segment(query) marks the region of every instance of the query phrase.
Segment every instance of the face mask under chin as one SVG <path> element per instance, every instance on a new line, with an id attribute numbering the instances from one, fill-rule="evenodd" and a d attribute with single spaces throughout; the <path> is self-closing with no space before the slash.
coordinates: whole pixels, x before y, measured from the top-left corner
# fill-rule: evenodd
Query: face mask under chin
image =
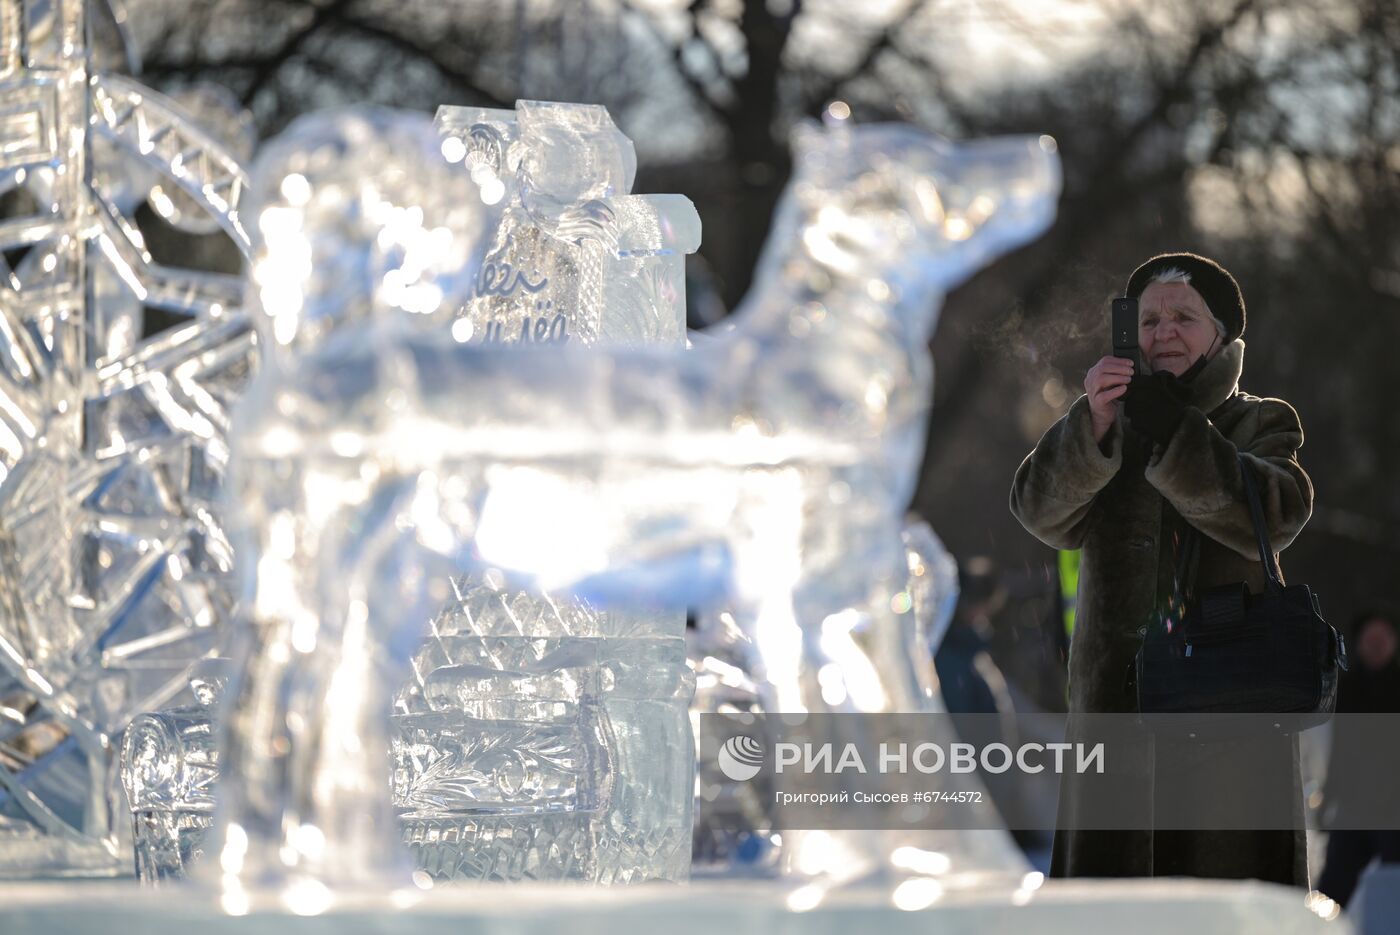
<path id="1" fill-rule="evenodd" d="M 1200 372 L 1204 369 L 1208 361 L 1206 355 L 1202 354 L 1196 361 L 1179 376 L 1177 378 L 1179 382 L 1188 384 L 1198 376 Z"/>
<path id="2" fill-rule="evenodd" d="M 1209 356 L 1214 349 L 1219 338 L 1218 334 L 1212 341 L 1206 352 L 1199 356 L 1196 361 L 1181 374 L 1177 379 L 1181 383 L 1188 384 L 1198 376 L 1199 374 L 1207 365 Z"/>

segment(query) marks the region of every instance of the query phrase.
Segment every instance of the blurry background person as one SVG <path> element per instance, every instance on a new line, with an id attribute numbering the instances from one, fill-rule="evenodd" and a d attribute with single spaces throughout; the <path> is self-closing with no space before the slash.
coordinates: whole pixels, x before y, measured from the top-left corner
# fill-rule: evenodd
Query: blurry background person
<path id="1" fill-rule="evenodd" d="M 985 556 L 974 556 L 958 564 L 959 596 L 953 618 L 936 652 L 934 661 L 944 702 L 950 714 L 1009 714 L 1014 706 L 1007 692 L 1006 681 L 988 653 L 988 643 L 991 632 L 991 618 L 1004 606 L 1006 595 L 992 561 Z"/>
<path id="2" fill-rule="evenodd" d="M 1336 712 L 1340 715 L 1335 721 L 1324 796 L 1323 825 L 1337 829 L 1329 832 L 1324 867 L 1316 887 L 1344 907 L 1352 897 L 1362 873 L 1374 858 L 1389 863 L 1400 862 L 1400 831 L 1357 829 L 1367 821 L 1364 796 L 1395 789 L 1395 775 L 1377 775 L 1375 769 L 1367 768 L 1376 751 L 1368 748 L 1368 733 L 1344 715 L 1371 713 L 1400 713 L 1400 633 L 1393 615 L 1372 611 L 1356 616 L 1348 644 L 1350 669 L 1340 677 Z"/>
<path id="3" fill-rule="evenodd" d="M 1019 708 L 1012 690 L 988 649 L 993 617 L 1004 607 L 1008 594 L 992 561 L 987 556 L 974 556 L 959 563 L 959 598 L 952 621 L 935 655 L 935 666 L 944 703 L 961 741 L 975 744 L 1004 743 L 1014 749 L 1021 741 L 1015 717 Z M 1013 816 L 1027 814 L 1024 790 L 1013 773 L 989 773 L 981 777 L 994 804 L 1010 825 Z M 1049 838 L 1040 831 L 1013 827 L 1010 833 L 1035 867 L 1048 870 Z"/>

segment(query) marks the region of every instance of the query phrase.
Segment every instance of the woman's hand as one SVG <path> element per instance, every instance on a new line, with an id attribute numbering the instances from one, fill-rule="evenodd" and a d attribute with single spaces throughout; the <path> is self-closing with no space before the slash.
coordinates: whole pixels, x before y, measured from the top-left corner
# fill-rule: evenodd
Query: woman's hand
<path id="1" fill-rule="evenodd" d="M 1124 413 L 1133 429 L 1157 445 L 1167 446 L 1184 417 L 1190 398 L 1189 390 L 1172 372 L 1163 370 L 1147 376 L 1134 377 L 1124 398 Z"/>
<path id="2" fill-rule="evenodd" d="M 1086 375 L 1084 386 L 1088 397 L 1095 442 L 1101 442 L 1113 424 L 1116 414 L 1115 402 L 1125 393 L 1134 371 L 1133 363 L 1129 359 L 1106 355 L 1090 368 Z"/>

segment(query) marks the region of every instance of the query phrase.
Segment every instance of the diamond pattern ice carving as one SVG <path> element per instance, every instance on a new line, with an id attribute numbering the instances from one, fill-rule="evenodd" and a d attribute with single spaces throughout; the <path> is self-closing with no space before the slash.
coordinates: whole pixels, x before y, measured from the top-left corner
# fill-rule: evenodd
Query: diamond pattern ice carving
<path id="1" fill-rule="evenodd" d="M 587 603 L 455 581 L 456 597 L 431 624 L 429 637 L 412 657 L 413 676 L 396 696 L 392 747 L 395 801 L 403 819 L 403 837 L 420 869 L 439 880 L 588 880 L 607 884 L 683 878 L 690 862 L 689 808 L 665 817 L 656 815 L 658 799 L 672 789 L 690 789 L 686 703 L 694 689 L 681 638 L 669 634 L 682 625 L 664 614 L 599 611 Z M 687 754 L 663 760 L 659 751 L 683 751 Z M 655 786 L 632 779 L 648 775 Z"/>
<path id="2" fill-rule="evenodd" d="M 112 780 L 115 738 L 134 714 L 161 704 L 184 685 L 192 662 L 212 652 L 217 631 L 232 607 L 227 579 L 233 558 L 213 503 L 227 457 L 228 406 L 248 379 L 254 342 L 241 310 L 240 277 L 167 267 L 153 261 L 132 216 L 147 180 L 159 176 L 195 199 L 246 256 L 248 243 L 236 210 L 247 179 L 235 160 L 169 102 L 126 78 L 91 74 L 84 37 L 82 0 L 0 0 L 0 391 L 0 874 L 130 872 Z M 144 334 L 146 308 L 174 312 L 183 323 L 156 334 Z"/>

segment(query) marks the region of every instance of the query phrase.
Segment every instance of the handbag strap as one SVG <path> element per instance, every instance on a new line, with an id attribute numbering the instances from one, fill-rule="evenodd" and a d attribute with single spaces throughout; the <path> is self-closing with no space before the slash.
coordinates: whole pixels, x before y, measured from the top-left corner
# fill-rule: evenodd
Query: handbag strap
<path id="1" fill-rule="evenodd" d="M 1264 519 L 1259 495 L 1250 466 L 1242 454 L 1237 454 L 1260 557 L 1264 570 L 1267 588 L 1272 591 L 1280 591 L 1283 587 L 1280 577 L 1276 574 L 1272 551 Z"/>

